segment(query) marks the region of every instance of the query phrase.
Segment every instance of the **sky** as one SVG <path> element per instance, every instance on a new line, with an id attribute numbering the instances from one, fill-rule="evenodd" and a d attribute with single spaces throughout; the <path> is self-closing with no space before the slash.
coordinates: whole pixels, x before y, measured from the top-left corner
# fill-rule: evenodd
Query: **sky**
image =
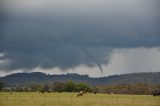
<path id="1" fill-rule="evenodd" d="M 159 14 L 160 6 L 160 0 L 1 0 L 0 7 L 0 76 L 4 76 L 12 73 L 23 72 L 43 72 L 51 74 L 61 74 L 72 73 L 87 74 L 92 77 L 99 77 L 118 74 L 145 72 L 160 72 L 160 12 Z"/>

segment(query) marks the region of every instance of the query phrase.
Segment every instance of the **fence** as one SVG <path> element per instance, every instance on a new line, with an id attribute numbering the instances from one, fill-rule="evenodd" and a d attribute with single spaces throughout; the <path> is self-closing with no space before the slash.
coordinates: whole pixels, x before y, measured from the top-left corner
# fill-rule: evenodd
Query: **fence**
<path id="1" fill-rule="evenodd" d="M 4 94 L 0 94 L 0 106 L 160 106 L 160 97 L 146 96 L 147 95 L 142 96 L 130 95 L 116 95 L 98 94 L 85 94 L 84 96 L 80 97 L 76 97 L 76 93 L 36 93 L 14 93 L 12 94 L 6 93 Z"/>

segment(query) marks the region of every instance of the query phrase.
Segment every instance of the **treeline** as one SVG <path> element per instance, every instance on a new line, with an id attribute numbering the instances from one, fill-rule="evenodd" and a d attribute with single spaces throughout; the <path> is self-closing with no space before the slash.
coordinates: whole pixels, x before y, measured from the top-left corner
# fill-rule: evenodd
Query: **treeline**
<path id="1" fill-rule="evenodd" d="M 118 94 L 147 94 L 149 95 L 154 93 L 155 92 L 160 92 L 160 85 L 154 85 L 143 83 L 134 83 L 132 84 L 115 84 L 109 85 L 97 86 L 96 89 L 97 87 L 97 92 L 102 93 L 113 94 L 111 93 Z"/>
<path id="2" fill-rule="evenodd" d="M 0 91 L 3 91 L 4 85 L 0 80 Z"/>
<path id="3" fill-rule="evenodd" d="M 93 87 L 86 83 L 80 82 L 82 83 L 75 83 L 72 81 L 68 81 L 66 82 L 55 82 L 52 84 L 32 84 L 31 86 L 25 87 L 16 87 L 8 88 L 4 88 L 3 91 L 8 92 L 14 92 L 12 91 L 19 92 L 39 92 L 37 91 L 42 92 L 77 92 L 82 91 L 91 92 L 93 91 Z"/>
<path id="4" fill-rule="evenodd" d="M 160 85 L 155 85 L 143 83 L 139 83 L 125 84 L 116 84 L 96 86 L 90 86 L 89 84 L 81 82 L 82 83 L 76 83 L 72 81 L 69 81 L 65 82 L 56 82 L 48 84 L 39 84 L 35 83 L 29 86 L 24 87 L 20 86 L 16 87 L 4 87 L 4 84 L 2 83 L 0 83 L 0 91 L 9 92 L 43 92 L 41 93 L 48 92 L 60 92 L 58 93 L 65 92 L 76 92 L 83 91 L 95 93 L 115 94 L 146 94 L 151 95 L 155 93 L 153 92 L 159 92 L 160 94 Z"/>

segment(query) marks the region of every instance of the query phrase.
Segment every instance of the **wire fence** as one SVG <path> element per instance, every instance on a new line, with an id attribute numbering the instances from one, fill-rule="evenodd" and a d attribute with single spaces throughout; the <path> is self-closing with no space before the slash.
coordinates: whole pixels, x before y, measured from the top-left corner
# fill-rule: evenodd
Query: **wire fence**
<path id="1" fill-rule="evenodd" d="M 0 106 L 160 106 L 160 97 L 144 96 L 129 96 L 127 95 L 123 96 L 111 95 L 93 94 L 85 94 L 85 95 L 80 97 L 76 97 L 76 94 L 68 94 L 70 93 L 64 94 L 53 93 L 39 94 L 32 94 L 28 95 L 17 93 L 19 94 L 8 94 L 0 95 Z"/>

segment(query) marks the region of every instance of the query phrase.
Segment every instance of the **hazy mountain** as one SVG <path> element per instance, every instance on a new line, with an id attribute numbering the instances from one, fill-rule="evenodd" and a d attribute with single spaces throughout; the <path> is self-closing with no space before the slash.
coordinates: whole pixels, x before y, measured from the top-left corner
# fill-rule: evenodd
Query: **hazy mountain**
<path id="1" fill-rule="evenodd" d="M 41 84 L 47 83 L 51 83 L 59 81 L 65 82 L 66 81 L 71 80 L 75 82 L 84 82 L 89 83 L 89 84 L 94 86 L 97 85 L 116 84 L 120 84 L 137 83 L 143 83 L 156 84 L 160 84 L 160 72 L 146 73 L 134 73 L 130 74 L 116 75 L 104 77 L 96 78 L 89 77 L 88 75 L 70 74 L 63 75 L 65 74 L 59 75 L 51 75 L 43 73 L 38 72 L 35 72 L 31 73 L 17 73 L 9 75 L 2 77 L 0 77 L 0 81 L 2 81 L 5 85 L 7 87 L 23 86 L 27 86 L 32 84 L 35 83 L 43 83 Z"/>

